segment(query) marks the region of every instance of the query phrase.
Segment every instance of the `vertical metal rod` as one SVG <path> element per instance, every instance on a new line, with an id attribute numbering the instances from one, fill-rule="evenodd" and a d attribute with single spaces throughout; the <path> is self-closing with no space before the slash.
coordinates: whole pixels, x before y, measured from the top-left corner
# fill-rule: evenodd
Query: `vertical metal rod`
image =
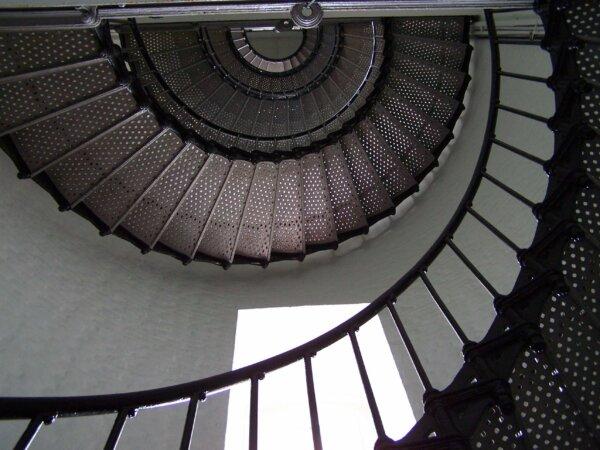
<path id="1" fill-rule="evenodd" d="M 200 396 L 199 394 L 196 394 L 191 397 L 189 401 L 187 413 L 182 438 L 180 446 L 180 450 L 189 450 L 192 438 L 197 408 Z"/>
<path id="2" fill-rule="evenodd" d="M 116 447 L 124 426 L 128 413 L 125 409 L 118 412 L 118 413 L 113 425 L 106 443 L 103 450 L 114 450 Z"/>
<path id="3" fill-rule="evenodd" d="M 390 313 L 403 342 L 407 350 L 421 382 L 426 392 L 431 392 L 433 388 L 425 371 L 416 352 L 400 319 L 392 301 L 388 299 L 387 307 Z"/>
<path id="4" fill-rule="evenodd" d="M 461 260 L 469 269 L 492 296 L 494 298 L 498 298 L 499 294 L 496 290 L 491 284 L 474 265 L 454 243 L 450 238 L 446 241 L 448 245 Z"/>
<path id="5" fill-rule="evenodd" d="M 421 271 L 420 276 L 422 280 L 434 301 L 445 317 L 462 343 L 463 345 L 469 342 L 468 338 L 441 298 L 431 283 L 427 276 L 425 271 Z"/>
<path id="6" fill-rule="evenodd" d="M 547 124 L 548 122 L 548 118 L 535 114 L 515 108 L 506 105 L 498 104 L 498 109 L 504 110 L 511 113 L 537 121 Z"/>
<path id="7" fill-rule="evenodd" d="M 518 200 L 527 206 L 533 209 L 535 207 L 535 203 L 534 203 L 525 197 L 503 183 L 491 175 L 486 172 L 482 172 L 482 176 Z"/>
<path id="8" fill-rule="evenodd" d="M 382 439 L 386 437 L 382 421 L 374 395 L 362 356 L 358 342 L 354 331 L 350 331 L 349 334 L 360 375 L 363 386 L 367 399 L 378 438 Z"/>
<path id="9" fill-rule="evenodd" d="M 316 399 L 313 376 L 311 358 L 309 355 L 304 358 L 306 378 L 309 407 L 313 440 L 314 450 L 322 450 L 322 444 Z"/>
<path id="10" fill-rule="evenodd" d="M 251 379 L 250 408 L 250 416 L 249 439 L 249 450 L 258 450 L 258 444 L 257 446 L 258 438 L 258 386 L 259 380 L 258 376 L 253 376 Z"/>
<path id="11" fill-rule="evenodd" d="M 493 137 L 492 141 L 493 143 L 506 149 L 537 164 L 542 165 L 547 162 L 540 158 L 530 154 L 518 148 Z"/>
<path id="12" fill-rule="evenodd" d="M 500 71 L 500 75 L 506 77 L 525 80 L 529 81 L 533 81 L 542 83 L 546 83 L 547 82 L 547 78 L 542 77 L 523 74 L 504 71 Z"/>
<path id="13" fill-rule="evenodd" d="M 470 207 L 467 207 L 466 210 L 487 228 L 497 237 L 501 240 L 508 246 L 516 253 L 518 253 L 522 250 L 511 240 L 499 230 L 486 219 Z"/>
<path id="14" fill-rule="evenodd" d="M 38 417 L 31 420 L 24 431 L 14 448 L 14 450 L 24 450 L 28 449 L 41 427 L 43 423 L 43 418 Z"/>

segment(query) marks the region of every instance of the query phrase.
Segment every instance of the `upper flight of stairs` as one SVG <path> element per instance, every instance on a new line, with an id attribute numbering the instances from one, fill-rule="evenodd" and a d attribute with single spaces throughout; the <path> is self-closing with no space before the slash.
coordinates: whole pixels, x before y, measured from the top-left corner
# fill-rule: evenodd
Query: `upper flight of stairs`
<path id="1" fill-rule="evenodd" d="M 109 28 L 0 33 L 0 134 L 22 177 L 32 177 L 53 194 L 63 209 L 73 209 L 90 220 L 105 234 L 113 233 L 132 241 L 144 251 L 153 249 L 172 254 L 184 262 L 207 259 L 226 266 L 234 262 L 252 262 L 265 265 L 277 259 L 299 259 L 318 249 L 334 248 L 345 239 L 368 231 L 369 225 L 394 212 L 397 205 L 418 190 L 418 183 L 435 167 L 438 156 L 452 137 L 452 129 L 463 107 L 461 102 L 469 79 L 467 71 L 471 48 L 467 42 L 468 19 L 432 17 L 327 25 L 319 32 L 320 43 L 313 58 L 287 75 L 273 76 L 231 60 L 235 48 L 223 44 L 228 32 L 221 28 L 166 30 L 129 24 L 120 28 L 122 51 L 108 38 Z M 236 69 L 236 83 L 246 82 L 244 89 L 232 84 L 233 76 L 222 71 Z M 331 53 L 328 58 L 320 58 L 322 51 Z"/>

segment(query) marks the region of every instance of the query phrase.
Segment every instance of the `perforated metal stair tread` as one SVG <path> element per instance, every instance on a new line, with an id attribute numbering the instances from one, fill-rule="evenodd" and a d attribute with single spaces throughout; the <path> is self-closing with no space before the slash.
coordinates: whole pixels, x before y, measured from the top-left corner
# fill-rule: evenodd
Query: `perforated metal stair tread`
<path id="1" fill-rule="evenodd" d="M 114 25 L 124 50 L 118 53 L 107 47 L 106 29 L 0 34 L 0 83 L 0 130 L 5 129 L 27 173 L 47 177 L 61 204 L 90 218 L 103 234 L 113 233 L 130 240 L 144 251 L 155 250 L 175 256 L 182 261 L 205 260 L 227 266 L 233 263 L 267 264 L 280 259 L 302 259 L 306 254 L 336 246 L 350 237 L 367 232 L 371 224 L 394 212 L 397 205 L 418 190 L 418 184 L 436 164 L 436 157 L 451 137 L 451 129 L 462 109 L 460 101 L 470 77 L 460 71 L 469 60 L 466 18 L 405 18 L 329 24 L 306 32 L 300 49 L 282 63 L 272 64 L 252 49 L 242 27 L 137 24 L 133 21 Z M 117 83 L 128 78 L 138 79 L 132 86 Z M 44 46 L 53 48 L 47 55 L 42 55 Z M 113 65 L 103 55 L 114 54 Z M 17 97 L 17 109 L 9 110 Z"/>

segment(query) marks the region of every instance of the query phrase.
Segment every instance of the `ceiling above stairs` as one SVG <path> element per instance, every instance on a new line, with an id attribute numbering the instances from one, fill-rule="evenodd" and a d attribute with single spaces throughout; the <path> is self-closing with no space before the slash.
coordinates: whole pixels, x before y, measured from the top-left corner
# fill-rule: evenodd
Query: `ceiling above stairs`
<path id="1" fill-rule="evenodd" d="M 241 261 L 262 264 L 281 259 L 301 259 L 308 253 L 337 246 L 343 240 L 368 231 L 370 225 L 395 211 L 396 205 L 414 193 L 452 137 L 452 129 L 463 108 L 461 103 L 469 78 L 468 18 L 458 17 L 406 18 L 325 24 L 317 29 L 298 31 L 303 36 L 287 50 L 282 46 L 275 58 L 252 46 L 252 27 L 200 24 L 139 24 L 132 20 L 85 29 L 0 33 L 0 134 L 6 136 L 5 147 L 24 176 L 31 176 L 52 193 L 64 209 L 73 209 L 96 224 L 103 234 L 115 233 L 143 249 L 170 253 L 183 261 L 208 260 L 227 266 Z"/>

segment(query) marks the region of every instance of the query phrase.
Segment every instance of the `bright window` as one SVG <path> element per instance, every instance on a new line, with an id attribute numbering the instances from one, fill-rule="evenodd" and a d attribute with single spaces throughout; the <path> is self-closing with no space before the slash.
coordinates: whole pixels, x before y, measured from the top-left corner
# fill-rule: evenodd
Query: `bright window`
<path id="1" fill-rule="evenodd" d="M 312 361 L 318 411 L 324 449 L 371 450 L 377 438 L 349 338 L 347 338 L 316 354 Z M 239 368 L 290 349 L 319 335 L 342 322 L 366 306 L 362 304 L 346 305 L 323 305 L 239 310 L 238 314 L 233 361 L 233 369 Z M 259 450 L 304 450 L 313 448 L 305 378 L 304 363 L 301 361 L 290 366 L 269 374 L 259 384 L 258 444 Z M 387 434 L 394 439 L 404 436 L 416 422 L 379 318 L 375 317 L 359 330 L 357 337 Z M 232 388 L 230 392 L 225 446 L 226 450 L 248 449 L 250 389 L 249 382 Z"/>

